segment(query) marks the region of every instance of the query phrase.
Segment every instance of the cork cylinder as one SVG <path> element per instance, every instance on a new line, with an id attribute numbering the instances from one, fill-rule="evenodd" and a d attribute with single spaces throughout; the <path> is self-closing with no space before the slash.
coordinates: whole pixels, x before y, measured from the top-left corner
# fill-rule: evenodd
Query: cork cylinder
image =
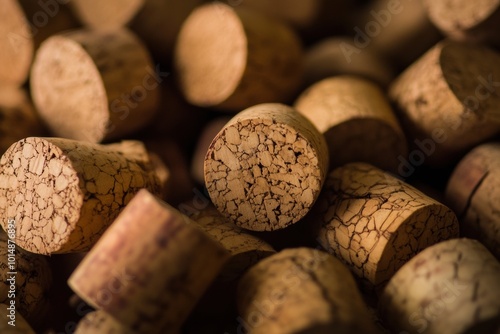
<path id="1" fill-rule="evenodd" d="M 73 0 L 69 3 L 73 6 L 73 9 L 78 18 L 87 26 L 96 30 L 116 30 L 125 26 L 140 10 L 146 0 L 109 0 L 105 1 L 93 0 Z"/>
<path id="2" fill-rule="evenodd" d="M 432 48 L 393 82 L 389 94 L 392 100 L 399 110 L 407 134 L 418 152 L 408 158 L 415 167 L 424 163 L 434 166 L 448 166 L 469 149 L 500 131 L 500 95 L 497 87 L 500 76 L 500 55 L 485 47 L 464 44 L 458 42 L 444 41 Z"/>
<path id="3" fill-rule="evenodd" d="M 31 90 L 34 102 L 40 114 L 55 135 L 66 138 L 89 141 L 95 143 L 123 136 L 139 129 L 150 121 L 157 109 L 159 98 L 159 85 L 162 79 L 156 70 L 144 45 L 131 33 L 125 30 L 108 32 L 85 30 L 79 30 L 51 37 L 43 43 L 37 53 L 31 73 Z"/>
<path id="4" fill-rule="evenodd" d="M 249 8 L 239 7 L 235 8 L 217 2 L 197 7 L 186 20 L 181 29 L 175 49 L 175 67 L 177 71 L 179 84 L 186 99 L 192 104 L 205 107 L 211 107 L 236 112 L 259 103 L 272 102 L 289 102 L 299 87 L 302 76 L 302 49 L 298 38 L 290 28 L 283 24 Z"/>
<path id="5" fill-rule="evenodd" d="M 464 0 L 456 0 L 444 2 L 428 0 L 424 0 L 423 3 L 429 17 L 433 24 L 437 27 L 445 34 L 451 38 L 459 40 L 465 40 L 495 45 L 500 46 L 500 37 L 497 32 L 500 30 L 500 1 L 496 0 L 484 0 L 474 3 Z"/>
<path id="6" fill-rule="evenodd" d="M 366 162 L 386 170 L 396 172 L 399 164 L 399 157 L 407 155 L 408 150 L 405 136 L 388 101 L 383 92 L 375 83 L 355 76 L 338 76 L 325 79 L 313 85 L 300 95 L 294 106 L 300 112 L 312 122 L 325 137 L 329 148 L 330 165 L 332 169 L 350 162 Z"/>
<path id="7" fill-rule="evenodd" d="M 131 141 L 126 141 L 119 144 L 101 145 L 58 138 L 41 138 L 31 137 L 17 142 L 10 147 L 0 160 L 0 216 L 14 218 L 16 222 L 16 241 L 17 245 L 31 252 L 42 254 L 77 252 L 87 251 L 93 245 L 122 209 L 140 189 L 145 188 L 157 194 L 161 193 L 160 183 L 142 143 Z M 3 220 L 1 224 L 5 229 L 7 221 Z"/>
<path id="8" fill-rule="evenodd" d="M 123 326 L 123 325 L 108 314 L 101 310 L 96 311 L 87 313 L 78 323 L 76 328 L 73 334 L 87 334 L 91 333 L 108 334 L 133 334 L 133 331 Z"/>
<path id="9" fill-rule="evenodd" d="M 45 318 L 47 314 L 49 303 L 48 295 L 52 284 L 52 273 L 46 258 L 40 255 L 29 253 L 15 246 L 12 232 L 12 226 L 5 226 L 10 235 L 0 235 L 0 278 L 2 283 L 0 285 L 0 303 L 6 304 L 7 306 L 15 309 L 15 319 L 16 326 L 22 327 L 20 318 L 25 318 L 32 326 L 40 325 Z M 2 317 L 0 324 L 0 329 L 6 323 L 13 319 L 6 317 Z M 8 220 L 11 224 L 17 224 L 13 220 Z M 3 312 L 7 309 L 0 306 Z M 11 314 L 11 310 L 7 310 L 8 314 Z"/>
<path id="10" fill-rule="evenodd" d="M 0 329 L 1 333 L 8 334 L 35 334 L 35 332 L 24 318 L 21 314 L 15 314 L 15 326 L 9 325 L 9 321 L 11 321 L 9 317 L 11 315 L 10 310 L 8 310 L 9 305 L 0 303 L 0 316 L 2 320 L 0 323 Z"/>
<path id="11" fill-rule="evenodd" d="M 377 333 L 367 308 L 364 304 L 361 295 L 349 270 L 337 259 L 328 254 L 315 249 L 303 248 L 287 249 L 260 262 L 251 268 L 244 276 L 240 282 L 238 289 L 238 309 L 241 316 L 238 320 L 248 333 L 256 334 L 321 333 Z"/>
<path id="12" fill-rule="evenodd" d="M 307 214 L 317 198 L 325 179 L 328 166 L 328 151 L 325 140 L 312 123 L 292 108 L 281 104 L 262 104 L 247 109 L 232 118 L 213 140 L 206 155 L 205 162 L 205 183 L 212 201 L 220 212 L 239 227 L 255 231 L 270 231 L 282 229 L 295 223 Z"/>
<path id="13" fill-rule="evenodd" d="M 385 323 L 395 333 L 424 333 L 429 334 L 448 333 L 452 334 L 467 333 L 498 333 L 500 325 L 500 264 L 486 248 L 478 242 L 470 239 L 454 239 L 433 246 L 421 252 L 399 270 L 391 280 L 382 294 L 379 305 L 379 311 Z"/>
<path id="14" fill-rule="evenodd" d="M 146 190 L 141 190 L 123 211 L 99 242 L 92 249 L 72 275 L 68 281 L 69 286 L 90 305 L 107 313 L 135 333 L 176 333 L 205 290 L 217 275 L 229 255 L 220 244 L 213 240 L 192 224 L 188 218 L 173 208 L 159 200 Z"/>
<path id="15" fill-rule="evenodd" d="M 351 163 L 335 170 L 329 174 L 324 190 L 317 204 L 317 216 L 321 224 L 319 240 L 323 247 L 343 261 L 359 279 L 368 293 L 378 293 L 399 268 L 419 252 L 429 246 L 447 239 L 458 237 L 458 222 L 456 216 L 450 209 L 396 178 L 370 165 L 362 163 Z"/>
<path id="16" fill-rule="evenodd" d="M 314 25 L 316 20 L 319 16 L 324 0 L 277 0 L 273 1 L 261 0 L 233 0 L 228 2 L 236 7 L 240 5 L 245 6 L 252 7 L 279 20 L 282 20 L 297 28 L 305 29 Z"/>
<path id="17" fill-rule="evenodd" d="M 449 180 L 446 190 L 446 201 L 459 217 L 461 228 L 461 234 L 466 237 L 479 240 L 500 260 L 500 143 L 490 143 L 479 146 L 465 156 L 455 169 Z"/>

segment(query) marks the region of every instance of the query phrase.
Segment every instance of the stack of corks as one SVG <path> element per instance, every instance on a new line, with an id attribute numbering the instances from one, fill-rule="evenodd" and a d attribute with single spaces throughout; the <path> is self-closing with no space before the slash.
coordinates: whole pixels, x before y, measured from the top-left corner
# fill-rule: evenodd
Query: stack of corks
<path id="1" fill-rule="evenodd" d="M 351 2 L 316 0 L 175 1 L 171 0 L 43 0 L 5 0 L 0 11 L 0 205 L 0 333 L 226 333 L 278 334 L 333 333 L 498 333 L 500 329 L 500 125 L 500 1 L 408 1 L 379 0 Z"/>

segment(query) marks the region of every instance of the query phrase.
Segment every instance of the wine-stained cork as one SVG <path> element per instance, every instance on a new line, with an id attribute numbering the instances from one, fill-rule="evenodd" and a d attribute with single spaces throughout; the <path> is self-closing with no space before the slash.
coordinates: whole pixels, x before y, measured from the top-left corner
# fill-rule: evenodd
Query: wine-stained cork
<path id="1" fill-rule="evenodd" d="M 238 289 L 238 309 L 247 333 L 285 334 L 292 333 L 373 333 L 377 332 L 352 276 L 348 269 L 337 259 L 326 253 L 317 250 L 305 248 L 288 249 L 261 261 L 249 270 L 241 280 Z"/>
<path id="2" fill-rule="evenodd" d="M 212 201 L 219 211 L 238 226 L 255 231 L 270 231 L 284 228 L 295 223 L 306 215 L 316 200 L 326 177 L 328 165 L 328 150 L 324 138 L 310 121 L 292 108 L 281 104 L 262 104 L 247 109 L 232 118 L 214 139 L 206 155 L 205 164 L 205 183 Z"/>
<path id="3" fill-rule="evenodd" d="M 23 89 L 11 86 L 8 86 L 0 88 L 0 154 L 2 154 L 15 142 L 24 138 L 32 136 L 38 136 L 44 134 L 44 128 L 34 109 L 34 108 L 26 93 Z"/>
<path id="4" fill-rule="evenodd" d="M 2 157 L 0 161 L 0 216 L 13 218 L 17 221 L 16 232 L 16 241 L 19 246 L 31 252 L 42 254 L 77 252 L 86 251 L 93 245 L 122 209 L 140 189 L 145 188 L 157 194 L 161 193 L 160 183 L 142 143 L 131 141 L 126 141 L 119 144 L 101 145 L 58 138 L 41 138 L 31 137 L 13 144 Z M 7 222 L 3 219 L 1 223 L 5 229 Z"/>
<path id="5" fill-rule="evenodd" d="M 458 42 L 446 41 L 437 44 L 395 80 L 390 89 L 390 97 L 400 110 L 403 125 L 410 140 L 415 143 L 420 154 L 418 158 L 411 158 L 416 166 L 425 163 L 442 166 L 450 164 L 468 149 L 492 136 L 500 131 L 500 91 L 497 83 L 500 79 L 500 55 L 486 47 L 463 44 Z"/>
<path id="6" fill-rule="evenodd" d="M 24 322 L 16 317 L 21 315 L 32 325 L 40 325 L 47 314 L 49 302 L 48 295 L 52 282 L 52 274 L 47 261 L 43 256 L 26 252 L 15 245 L 13 239 L 12 226 L 5 226 L 10 236 L 4 235 L 0 235 L 0 277 L 2 284 L 0 284 L 0 302 L 9 306 L 13 305 L 16 323 Z M 8 321 L 13 320 L 12 318 L 1 317 L 0 328 Z M 11 220 L 8 220 L 12 224 L 18 223 Z M 1 307 L 3 312 L 6 308 Z M 11 314 L 10 309 L 7 314 Z"/>
<path id="7" fill-rule="evenodd" d="M 488 43 L 500 45 L 500 36 L 497 34 L 500 29 L 500 1 L 496 0 L 486 0 L 471 2 L 464 0 L 457 0 L 444 2 L 428 0 L 424 0 L 423 4 L 431 21 L 445 34 L 451 38 L 476 42 Z"/>
<path id="8" fill-rule="evenodd" d="M 344 37 L 337 37 L 323 40 L 314 45 L 308 49 L 305 55 L 305 68 L 304 81 L 306 85 L 311 85 L 314 83 L 332 76 L 341 75 L 357 75 L 375 81 L 383 87 L 388 86 L 394 77 L 393 69 L 380 57 L 369 48 L 359 51 L 355 45 L 352 38 Z"/>
<path id="9" fill-rule="evenodd" d="M 11 312 L 9 309 L 10 305 L 4 303 L 0 303 L 0 316 L 2 320 L 0 322 L 0 329 L 1 333 L 6 334 L 35 334 L 35 332 L 21 314 L 17 314 L 15 310 Z M 10 320 L 11 313 L 13 315 L 13 319 L 16 319 L 11 323 L 15 325 L 8 324 L 13 320 Z"/>
<path id="10" fill-rule="evenodd" d="M 318 200 L 317 211 L 322 226 L 319 235 L 319 240 L 323 247 L 346 263 L 369 292 L 378 292 L 402 265 L 426 247 L 447 239 L 458 237 L 458 222 L 456 216 L 450 209 L 405 183 L 370 165 L 362 163 L 351 163 L 335 170 L 329 175 L 323 193 Z"/>
<path id="11" fill-rule="evenodd" d="M 279 22 L 249 8 L 238 7 L 232 8 L 219 2 L 197 7 L 186 20 L 181 29 L 176 46 L 175 55 L 175 64 L 181 89 L 187 100 L 194 105 L 237 111 L 259 103 L 272 102 L 289 102 L 300 85 L 302 74 L 302 50 L 298 38 L 291 29 Z"/>
<path id="12" fill-rule="evenodd" d="M 92 0 L 72 0 L 71 3 L 75 12 L 78 17 L 85 25 L 94 29 L 105 30 L 111 30 L 118 29 L 125 26 L 139 11 L 146 1 L 147 0 L 110 0 L 106 1 Z"/>
<path id="13" fill-rule="evenodd" d="M 400 162 L 398 157 L 407 155 L 408 150 L 405 136 L 388 101 L 383 92 L 376 84 L 364 79 L 353 76 L 339 76 L 322 80 L 309 88 L 299 97 L 294 106 L 300 112 L 310 120 L 325 137 L 329 148 L 330 166 L 334 168 L 350 162 L 366 162 L 381 168 L 395 172 Z"/>
<path id="14" fill-rule="evenodd" d="M 478 239 L 500 260 L 500 143 L 491 143 L 479 146 L 465 156 L 455 169 L 448 183 L 446 191 L 446 200 L 459 217 L 461 225 L 461 234 L 466 237 Z"/>
<path id="15" fill-rule="evenodd" d="M 500 325 L 500 264 L 485 247 L 476 241 L 467 239 L 453 239 L 430 247 L 417 255 L 399 270 L 386 287 L 381 297 L 379 305 L 379 311 L 387 326 L 395 333 L 424 333 L 433 334 L 448 333 L 452 334 L 465 333 L 498 333 Z"/>
<path id="16" fill-rule="evenodd" d="M 139 129 L 150 121 L 157 109 L 159 100 L 158 86 L 162 79 L 156 70 L 144 45 L 131 33 L 125 30 L 108 32 L 85 30 L 79 30 L 51 37 L 43 43 L 36 55 L 31 74 L 31 89 L 34 102 L 40 114 L 55 135 L 67 138 L 92 142 L 99 142 L 105 139 L 117 138 Z"/>
<path id="17" fill-rule="evenodd" d="M 123 326 L 123 325 L 108 314 L 101 310 L 96 311 L 87 313 L 78 323 L 76 328 L 73 334 L 87 334 L 91 333 L 108 334 L 131 334 L 135 333 L 135 332 Z"/>
<path id="18" fill-rule="evenodd" d="M 219 272 L 229 255 L 221 246 L 192 224 L 188 218 L 173 208 L 157 199 L 145 190 L 141 190 L 123 211 L 101 239 L 92 249 L 69 279 L 68 283 L 73 290 L 88 303 L 94 307 L 103 310 L 125 326 L 137 333 L 169 333 L 177 331 L 203 293 Z"/>

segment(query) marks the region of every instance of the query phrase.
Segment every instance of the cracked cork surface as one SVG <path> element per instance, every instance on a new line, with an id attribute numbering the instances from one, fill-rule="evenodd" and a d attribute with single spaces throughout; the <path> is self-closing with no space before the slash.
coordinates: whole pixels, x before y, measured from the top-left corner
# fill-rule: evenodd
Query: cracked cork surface
<path id="1" fill-rule="evenodd" d="M 458 222 L 456 216 L 450 209 L 405 183 L 370 165 L 362 163 L 351 163 L 335 170 L 329 175 L 315 210 L 315 215 L 322 225 L 319 235 L 319 240 L 323 247 L 347 264 L 368 292 L 378 292 L 401 266 L 423 249 L 438 242 L 458 236 Z"/>
<path id="2" fill-rule="evenodd" d="M 500 69 L 497 65 L 500 61 L 500 55 L 484 46 L 464 44 L 447 40 L 439 43 L 401 74 L 392 84 L 389 90 L 389 96 L 398 109 L 408 138 L 412 142 L 416 139 L 423 141 L 432 140 L 436 147 L 427 156 L 425 162 L 437 166 L 449 165 L 469 149 L 499 132 L 500 128 L 500 95 L 495 90 L 495 82 L 500 79 Z"/>
<path id="3" fill-rule="evenodd" d="M 119 144 L 101 145 L 58 138 L 39 138 L 34 137 L 21 140 L 11 146 L 0 160 L 0 216 L 16 219 L 16 241 L 17 245 L 33 253 L 46 254 L 87 251 L 94 244 L 123 208 L 141 188 L 146 188 L 157 194 L 161 194 L 161 185 L 150 162 L 146 151 L 141 142 L 125 141 Z M 6 228 L 7 220 L 2 220 L 1 225 Z"/>
<path id="4" fill-rule="evenodd" d="M 385 170 L 396 172 L 400 163 L 398 157 L 407 155 L 408 150 L 405 136 L 388 101 L 383 92 L 376 83 L 354 76 L 336 76 L 319 81 L 301 94 L 295 103 L 294 107 L 312 122 L 325 137 L 329 148 L 330 162 L 330 169 L 338 167 L 350 162 L 367 162 Z"/>
<path id="5" fill-rule="evenodd" d="M 382 317 L 394 332 L 437 334 L 446 333 L 454 334 L 463 333 L 497 333 L 500 329 L 500 264 L 485 247 L 476 241 L 467 239 L 453 239 L 430 247 L 417 255 L 398 271 L 386 287 L 380 299 L 379 308 Z"/>
<path id="6" fill-rule="evenodd" d="M 162 202 L 145 190 L 141 190 L 118 217 L 73 273 L 68 281 L 69 286 L 90 305 L 107 313 L 135 333 L 176 333 L 206 289 L 219 273 L 229 254 L 220 244 L 209 237 L 185 216 L 167 204 Z"/>
<path id="7" fill-rule="evenodd" d="M 6 235 L 0 235 L 0 282 L 0 303 L 10 304 L 8 296 L 10 282 L 6 280 L 13 276 L 8 272 L 16 272 L 15 278 L 16 292 L 16 326 L 22 324 L 18 324 L 18 316 L 21 315 L 30 323 L 34 325 L 40 325 L 47 315 L 49 303 L 48 295 L 52 282 L 52 274 L 47 259 L 40 255 L 29 253 L 17 247 L 15 253 L 15 269 L 10 268 L 8 261 L 9 249 Z M 0 322 L 0 329 L 3 334 L 2 326 L 8 321 L 3 316 Z M 0 307 L 3 311 L 4 308 Z"/>
<path id="8" fill-rule="evenodd" d="M 318 131 L 306 118 L 290 107 L 279 104 L 263 104 L 246 109 L 231 120 L 214 139 L 205 157 L 205 182 L 212 201 L 220 212 L 239 227 L 255 231 L 271 231 L 284 228 L 295 223 L 307 214 L 318 196 L 325 179 L 328 163 L 328 153 L 326 143 L 323 137 Z"/>
<path id="9" fill-rule="evenodd" d="M 450 206 L 457 214 L 459 218 L 462 236 L 479 240 L 500 260 L 500 144 L 492 143 L 479 146 L 465 156 L 455 169 L 448 183 L 446 191 L 446 199 Z"/>
<path id="10" fill-rule="evenodd" d="M 241 280 L 238 289 L 238 310 L 246 325 L 247 332 L 252 334 L 321 333 L 378 333 L 371 321 L 371 317 L 352 276 L 348 269 L 337 259 L 330 255 L 319 250 L 303 248 L 285 250 L 263 260 L 250 269 Z"/>
<path id="11" fill-rule="evenodd" d="M 2 320 L 0 323 L 0 332 L 6 334 L 35 334 L 35 332 L 21 314 L 16 314 L 15 326 L 8 325 L 8 321 L 9 310 L 7 309 L 10 305 L 0 303 L 0 316 Z"/>
<path id="12" fill-rule="evenodd" d="M 96 310 L 98 311 L 91 312 L 87 314 L 79 321 L 75 330 L 73 334 L 86 334 L 90 333 L 109 334 L 134 334 L 133 331 L 125 327 L 112 317 L 108 314 L 101 310 Z"/>

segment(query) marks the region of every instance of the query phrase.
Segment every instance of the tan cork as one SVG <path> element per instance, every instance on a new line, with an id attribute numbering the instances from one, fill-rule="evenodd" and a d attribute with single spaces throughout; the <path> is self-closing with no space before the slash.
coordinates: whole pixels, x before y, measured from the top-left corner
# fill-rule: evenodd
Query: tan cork
<path id="1" fill-rule="evenodd" d="M 42 254 L 80 252 L 89 250 L 122 209 L 140 189 L 145 188 L 157 194 L 161 194 L 161 185 L 142 142 L 126 141 L 119 144 L 101 145 L 59 138 L 41 138 L 31 137 L 13 144 L 2 157 L 0 161 L 0 216 L 13 218 L 17 221 L 16 232 L 16 241 L 19 246 L 31 252 Z M 3 220 L 1 224 L 5 229 L 7 221 Z"/>
<path id="2" fill-rule="evenodd" d="M 240 1 L 240 5 L 252 7 L 266 14 L 272 16 L 278 20 L 282 20 L 298 28 L 306 28 L 312 26 L 322 10 L 324 0 L 276 0 L 272 1 L 262 0 L 246 0 Z"/>
<path id="3" fill-rule="evenodd" d="M 23 316 L 19 314 L 20 313 L 15 314 L 15 326 L 9 325 L 8 321 L 11 321 L 9 317 L 10 312 L 7 308 L 11 305 L 0 303 L 0 316 L 2 320 L 0 323 L 0 329 L 1 333 L 6 334 L 35 334 L 35 331 L 31 327 L 29 323 L 25 320 Z"/>
<path id="4" fill-rule="evenodd" d="M 108 334 L 133 334 L 133 331 L 123 326 L 123 325 L 108 314 L 101 310 L 96 311 L 87 313 L 78 323 L 76 328 L 73 334 L 87 334 L 91 333 Z"/>
<path id="5" fill-rule="evenodd" d="M 147 191 L 142 189 L 123 211 L 101 239 L 92 249 L 69 279 L 68 284 L 73 290 L 90 305 L 105 312 L 136 333 L 176 333 L 208 286 L 216 277 L 229 255 L 220 244 L 214 241 L 198 228 L 185 216 L 167 204 L 160 201 Z"/>
<path id="6" fill-rule="evenodd" d="M 236 112 L 259 103 L 274 102 L 288 102 L 299 87 L 302 75 L 302 51 L 299 40 L 292 30 L 285 25 L 249 8 L 238 7 L 234 8 L 220 3 L 213 3 L 198 7 L 187 19 L 181 29 L 175 51 L 175 63 L 181 89 L 187 100 L 192 104 L 205 107 L 214 107 Z"/>
<path id="7" fill-rule="evenodd" d="M 430 334 L 453 333 L 497 333 L 500 325 L 500 264 L 486 248 L 478 242 L 470 239 L 453 239 L 430 247 L 418 254 L 398 271 L 388 284 L 381 297 L 379 305 L 379 311 L 384 321 L 393 332 L 400 333 L 426 333 Z"/>
<path id="8" fill-rule="evenodd" d="M 136 15 L 147 0 L 109 0 L 105 1 L 93 0 L 72 0 L 70 3 L 79 19 L 87 26 L 97 30 L 109 30 L 118 29 L 124 26 Z"/>
<path id="9" fill-rule="evenodd" d="M 281 104 L 262 104 L 244 110 L 233 118 L 214 139 L 207 153 L 205 161 L 205 183 L 211 198 L 218 210 L 239 227 L 255 231 L 270 231 L 284 228 L 295 223 L 305 216 L 317 199 L 325 178 L 328 166 L 328 154 L 325 140 L 312 123 L 292 108 Z"/>
<path id="10" fill-rule="evenodd" d="M 322 80 L 312 86 L 300 95 L 294 106 L 300 112 L 310 120 L 325 137 L 329 148 L 330 162 L 330 168 L 338 167 L 350 162 L 366 162 L 386 170 L 396 172 L 400 163 L 398 157 L 407 156 L 408 150 L 405 136 L 383 91 L 375 83 L 355 76 L 337 76 Z"/>
<path id="11" fill-rule="evenodd" d="M 361 281 L 368 292 L 378 292 L 401 266 L 423 249 L 433 244 L 458 236 L 458 222 L 456 216 L 450 209 L 405 183 L 370 165 L 363 163 L 351 163 L 335 170 L 329 175 L 322 194 L 317 205 L 318 218 L 322 225 L 319 235 L 319 240 L 323 247 L 343 261 Z"/>
<path id="12" fill-rule="evenodd" d="M 350 272 L 339 260 L 328 254 L 318 250 L 305 248 L 287 249 L 260 262 L 250 269 L 241 280 L 238 289 L 238 309 L 247 333 L 258 334 L 327 333 L 377 333 L 367 308 L 363 302 L 362 297 Z"/>
<path id="13" fill-rule="evenodd" d="M 61 137 L 97 143 L 105 139 L 117 138 L 135 131 L 147 124 L 157 110 L 159 99 L 158 78 L 147 50 L 135 35 L 125 30 L 109 32 L 85 30 L 78 30 L 51 37 L 45 41 L 37 52 L 31 73 L 31 89 L 34 102 L 42 117 L 54 134 Z"/>

